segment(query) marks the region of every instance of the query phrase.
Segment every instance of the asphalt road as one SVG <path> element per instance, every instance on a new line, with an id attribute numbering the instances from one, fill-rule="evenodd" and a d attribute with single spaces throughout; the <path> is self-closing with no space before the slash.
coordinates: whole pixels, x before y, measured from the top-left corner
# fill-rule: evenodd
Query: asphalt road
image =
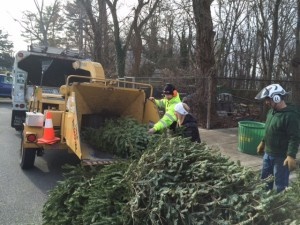
<path id="1" fill-rule="evenodd" d="M 41 212 L 44 204 L 47 200 L 49 191 L 56 185 L 57 181 L 63 179 L 62 174 L 63 173 L 62 166 L 65 164 L 70 164 L 74 165 L 79 162 L 76 157 L 64 151 L 46 151 L 44 157 L 37 157 L 35 161 L 35 168 L 25 171 L 20 168 L 19 163 L 20 137 L 21 133 L 10 127 L 11 109 L 11 103 L 9 99 L 4 99 L 0 98 L 0 149 L 1 153 L 0 160 L 0 225 L 42 225 L 42 216 Z"/>

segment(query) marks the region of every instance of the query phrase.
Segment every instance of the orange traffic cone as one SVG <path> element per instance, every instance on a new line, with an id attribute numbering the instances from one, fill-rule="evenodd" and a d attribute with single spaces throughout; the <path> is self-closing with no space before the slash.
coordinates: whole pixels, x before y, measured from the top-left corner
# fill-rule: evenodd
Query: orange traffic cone
<path id="1" fill-rule="evenodd" d="M 53 126 L 52 120 L 52 116 L 51 112 L 47 112 L 46 116 L 44 129 L 44 133 L 42 138 L 39 138 L 37 143 L 42 144 L 53 144 L 60 140 L 60 138 L 56 137 L 55 136 Z"/>

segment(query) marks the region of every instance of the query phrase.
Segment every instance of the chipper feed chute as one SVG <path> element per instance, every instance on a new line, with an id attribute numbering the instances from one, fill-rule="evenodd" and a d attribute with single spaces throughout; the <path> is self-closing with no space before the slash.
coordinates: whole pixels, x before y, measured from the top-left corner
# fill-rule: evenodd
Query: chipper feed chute
<path id="1" fill-rule="evenodd" d="M 104 153 L 106 149 L 93 149 L 81 139 L 81 132 L 86 128 L 98 128 L 102 126 L 106 119 L 110 119 L 122 117 L 131 117 L 142 123 L 154 123 L 159 120 L 159 115 L 154 103 L 146 99 L 145 93 L 142 89 L 127 88 L 105 85 L 101 82 L 89 83 L 72 84 L 69 88 L 70 97 L 67 100 L 67 110 L 64 123 L 65 125 L 64 134 L 66 142 L 70 149 L 86 164 L 105 164 L 113 161 L 111 155 Z"/>

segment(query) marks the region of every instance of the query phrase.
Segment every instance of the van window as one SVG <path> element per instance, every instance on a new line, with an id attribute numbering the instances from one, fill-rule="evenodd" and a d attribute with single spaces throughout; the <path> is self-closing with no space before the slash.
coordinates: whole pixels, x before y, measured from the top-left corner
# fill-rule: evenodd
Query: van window
<path id="1" fill-rule="evenodd" d="M 13 78 L 9 76 L 5 76 L 7 77 L 4 77 L 4 79 L 3 83 L 10 84 L 14 83 L 13 82 Z"/>

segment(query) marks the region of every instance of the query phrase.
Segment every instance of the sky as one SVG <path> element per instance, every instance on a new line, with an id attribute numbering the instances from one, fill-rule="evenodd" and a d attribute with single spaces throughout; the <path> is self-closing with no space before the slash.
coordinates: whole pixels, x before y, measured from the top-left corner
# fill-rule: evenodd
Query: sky
<path id="1" fill-rule="evenodd" d="M 26 11 L 37 12 L 36 7 L 33 0 L 7 0 L 0 8 L 0 29 L 5 33 L 9 34 L 8 40 L 13 42 L 14 46 L 14 53 L 20 50 L 27 50 L 28 44 L 24 42 L 24 38 L 21 35 L 22 30 L 23 30 L 19 23 L 14 19 L 19 20 L 22 18 L 22 12 Z M 128 7 L 131 3 L 137 0 L 120 0 L 119 3 L 122 4 L 124 10 L 124 3 Z M 55 0 L 44 0 L 44 5 L 48 5 L 52 4 Z M 38 0 L 39 4 L 43 0 Z"/>
<path id="2" fill-rule="evenodd" d="M 22 12 L 28 10 L 33 12 L 37 11 L 33 0 L 8 0 L 4 2 L 6 3 L 1 5 L 0 10 L 0 28 L 4 33 L 8 33 L 9 35 L 8 40 L 13 42 L 14 46 L 14 52 L 17 52 L 19 50 L 27 50 L 27 45 L 29 45 L 24 42 L 24 38 L 21 35 L 22 29 L 18 22 L 17 23 L 14 19 L 20 20 L 22 17 Z M 47 5 L 51 4 L 54 0 L 44 0 L 44 4 Z M 41 0 L 38 1 L 41 2 Z"/>

